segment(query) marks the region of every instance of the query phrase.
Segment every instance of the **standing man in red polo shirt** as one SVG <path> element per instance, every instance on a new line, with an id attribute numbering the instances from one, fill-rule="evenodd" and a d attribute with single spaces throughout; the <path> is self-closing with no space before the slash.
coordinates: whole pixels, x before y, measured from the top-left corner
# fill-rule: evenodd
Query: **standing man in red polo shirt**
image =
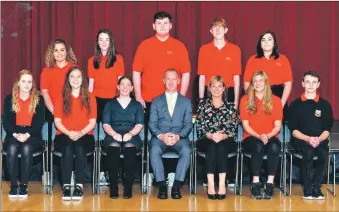
<path id="1" fill-rule="evenodd" d="M 234 102 L 236 108 L 238 107 L 239 101 L 240 80 L 241 70 L 241 51 L 239 47 L 231 43 L 224 38 L 228 30 L 226 21 L 222 18 L 216 18 L 212 19 L 210 31 L 214 38 L 213 41 L 209 43 L 204 45 L 200 48 L 198 62 L 199 86 L 199 99 L 206 97 L 206 91 L 210 78 L 216 75 L 220 75 L 224 79 L 227 89 L 227 98 L 229 102 Z"/>
<path id="2" fill-rule="evenodd" d="M 170 68 L 177 69 L 181 76 L 181 83 L 180 94 L 185 96 L 189 85 L 190 75 L 191 68 L 187 50 L 184 44 L 180 41 L 170 36 L 169 32 L 172 28 L 172 22 L 171 24 L 172 17 L 169 13 L 162 11 L 155 13 L 154 18 L 153 28 L 156 32 L 154 36 L 141 42 L 136 51 L 132 68 L 133 70 L 133 80 L 136 98 L 143 106 L 145 109 L 145 129 L 147 133 L 149 118 L 149 111 L 152 99 L 164 93 L 165 89 L 163 82 L 163 77 L 166 70 Z"/>

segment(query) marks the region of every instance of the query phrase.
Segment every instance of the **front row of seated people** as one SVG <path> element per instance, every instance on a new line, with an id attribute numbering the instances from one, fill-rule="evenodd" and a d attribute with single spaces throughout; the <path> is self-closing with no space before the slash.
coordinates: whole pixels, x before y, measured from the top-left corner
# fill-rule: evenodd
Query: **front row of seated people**
<path id="1" fill-rule="evenodd" d="M 83 185 L 88 153 L 94 150 L 94 140 L 93 131 L 96 125 L 97 107 L 95 99 L 88 91 L 87 81 L 83 71 L 74 65 L 67 73 L 61 97 L 55 105 L 54 121 L 57 129 L 55 140 L 55 148 L 62 153 L 61 164 L 62 170 L 63 200 L 79 200 L 83 198 Z M 273 95 L 265 72 L 257 71 L 252 77 L 247 94 L 242 97 L 239 110 L 244 132 L 242 145 L 243 151 L 251 155 L 252 184 L 250 189 L 253 199 L 269 199 L 273 197 L 274 180 L 281 150 L 281 142 L 279 136 L 282 124 L 282 105 L 280 99 Z M 9 197 L 28 197 L 28 180 L 33 161 L 33 153 L 43 147 L 41 132 L 44 121 L 45 107 L 44 100 L 39 96 L 31 71 L 22 70 L 14 84 L 12 93 L 5 98 L 3 126 L 6 133 L 4 148 L 7 154 L 7 165 L 11 184 Z M 192 110 L 191 101 L 176 91 L 180 80 L 179 73 L 174 69 L 168 69 L 165 73 L 163 80 L 166 89 L 165 93 L 154 99 L 151 106 L 149 127 L 152 134 L 150 145 L 150 160 L 159 189 L 157 197 L 166 200 L 168 196 L 162 156 L 166 151 L 175 151 L 179 156 L 171 197 L 176 200 L 181 198 L 180 186 L 184 181 L 186 173 L 190 165 L 190 157 L 191 151 L 188 136 L 192 129 Z M 292 103 L 289 110 L 288 125 L 292 134 L 291 144 L 302 153 L 303 199 L 325 199 L 320 189 L 325 174 L 328 157 L 329 132 L 333 124 L 333 113 L 329 102 L 320 97 L 317 91 L 320 85 L 320 78 L 317 73 L 310 71 L 304 74 L 302 85 L 305 89 L 304 93 Z M 224 199 L 226 195 L 225 179 L 228 168 L 228 153 L 235 151 L 235 145 L 239 115 L 232 102 L 226 102 L 227 90 L 223 77 L 215 76 L 210 79 L 208 89 L 209 93 L 208 98 L 199 102 L 196 122 L 198 136 L 197 145 L 198 150 L 205 153 L 205 165 L 208 182 L 207 195 L 209 199 Z M 103 112 L 103 127 L 106 134 L 103 147 L 107 154 L 109 179 L 110 179 L 110 197 L 114 199 L 119 198 L 118 179 L 121 167 L 124 171 L 122 175 L 124 187 L 123 197 L 127 199 L 132 197 L 132 188 L 136 163 L 136 153 L 141 150 L 142 143 L 139 134 L 145 124 L 142 105 L 131 97 L 133 86 L 130 78 L 124 76 L 119 79 L 117 87 L 119 93 L 117 97 L 107 103 Z M 268 176 L 262 195 L 259 174 L 262 167 L 264 154 L 267 154 L 267 164 Z M 72 193 L 70 182 L 73 166 L 75 160 L 75 187 Z M 19 165 L 18 154 L 21 154 L 21 174 L 19 187 L 17 181 Z M 314 175 L 312 176 L 313 156 L 319 157 Z M 219 174 L 218 192 L 215 191 L 214 174 Z M 124 154 L 124 164 L 120 165 L 120 154 Z"/>

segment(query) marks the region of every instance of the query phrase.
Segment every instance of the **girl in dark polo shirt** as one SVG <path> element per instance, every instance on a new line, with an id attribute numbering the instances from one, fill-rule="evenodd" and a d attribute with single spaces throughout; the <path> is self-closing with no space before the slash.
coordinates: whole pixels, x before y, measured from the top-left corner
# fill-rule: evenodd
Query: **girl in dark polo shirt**
<path id="1" fill-rule="evenodd" d="M 43 143 L 41 135 L 41 130 L 44 122 L 45 110 L 45 105 L 42 97 L 38 93 L 32 74 L 29 70 L 23 70 L 19 72 L 19 76 L 14 83 L 12 93 L 6 97 L 4 104 L 4 111 L 3 126 L 6 133 L 4 148 L 7 154 L 7 164 L 11 185 L 9 193 L 9 197 L 27 197 L 28 193 L 28 189 L 27 185 L 33 161 L 33 153 L 42 147 Z M 19 167 L 18 160 L 18 154 L 21 154 L 21 183 L 19 187 L 17 183 L 18 167 Z"/>
<path id="2" fill-rule="evenodd" d="M 103 147 L 107 152 L 109 178 L 110 182 L 110 197 L 114 199 L 119 198 L 118 189 L 118 174 L 121 168 L 120 161 L 120 154 L 124 153 L 124 165 L 123 170 L 125 171 L 124 178 L 124 198 L 128 199 L 132 197 L 132 187 L 135 169 L 135 160 L 136 152 L 141 148 L 142 144 L 139 134 L 143 127 L 144 121 L 144 111 L 142 105 L 130 96 L 133 89 L 131 78 L 124 76 L 119 79 L 117 88 L 119 92 L 119 96 L 108 102 L 105 106 L 103 114 L 103 127 L 106 133 L 106 137 L 103 143 Z"/>

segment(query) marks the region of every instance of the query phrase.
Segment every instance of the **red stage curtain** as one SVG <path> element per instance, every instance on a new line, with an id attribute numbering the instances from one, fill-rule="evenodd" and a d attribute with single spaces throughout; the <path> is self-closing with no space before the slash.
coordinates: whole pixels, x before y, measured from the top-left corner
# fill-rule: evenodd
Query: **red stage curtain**
<path id="1" fill-rule="evenodd" d="M 197 58 L 199 49 L 202 45 L 212 40 L 209 30 L 209 24 L 212 18 L 216 16 L 224 17 L 228 22 L 229 30 L 227 37 L 229 41 L 238 45 L 242 51 L 242 63 L 244 68 L 248 58 L 255 53 L 257 39 L 262 31 L 269 29 L 276 33 L 280 52 L 288 56 L 292 65 L 294 80 L 293 90 L 289 100 L 293 100 L 302 93 L 301 80 L 304 72 L 311 69 L 321 73 L 321 95 L 330 101 L 334 109 L 335 118 L 339 120 L 339 100 L 337 92 L 339 91 L 339 73 L 335 70 L 338 66 L 339 43 L 335 38 L 339 36 L 339 17 L 339 2 L 334 2 L 37 2 L 1 2 L 1 24 L 2 28 L 1 69 L 2 78 L 1 83 L 1 99 L 3 104 L 4 96 L 11 92 L 11 88 L 17 72 L 24 68 L 32 70 L 38 83 L 41 71 L 44 66 L 44 53 L 49 42 L 56 38 L 66 39 L 72 46 L 78 59 L 80 66 L 86 70 L 87 60 L 94 53 L 95 37 L 98 30 L 105 27 L 112 31 L 118 51 L 123 55 L 127 74 L 131 75 L 131 65 L 138 43 L 154 34 L 152 27 L 153 15 L 156 11 L 163 10 L 170 12 L 173 17 L 173 27 L 171 34 L 180 40 L 187 46 L 192 66 L 192 77 L 188 96 L 193 98 L 197 97 Z"/>

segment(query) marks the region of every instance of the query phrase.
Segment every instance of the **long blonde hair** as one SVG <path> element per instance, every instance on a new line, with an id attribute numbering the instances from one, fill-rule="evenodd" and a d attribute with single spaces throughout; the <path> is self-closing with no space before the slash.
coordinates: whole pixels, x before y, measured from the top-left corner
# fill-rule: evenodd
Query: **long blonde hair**
<path id="1" fill-rule="evenodd" d="M 61 39 L 55 39 L 49 44 L 45 53 L 45 62 L 46 66 L 50 68 L 54 66 L 55 65 L 55 61 L 53 53 L 55 46 L 55 45 L 60 43 L 65 45 L 66 50 L 67 54 L 66 56 L 66 60 L 71 62 L 75 64 L 77 64 L 77 60 L 72 48 L 71 47 L 65 40 Z"/>
<path id="2" fill-rule="evenodd" d="M 264 94 L 263 99 L 263 106 L 262 111 L 266 114 L 271 114 L 272 112 L 273 107 L 272 98 L 272 92 L 267 75 L 265 72 L 260 70 L 261 71 L 256 71 L 252 77 L 250 84 L 247 91 L 248 96 L 248 100 L 246 104 L 246 110 L 252 114 L 252 115 L 256 113 L 257 111 L 257 105 L 255 100 L 255 96 L 254 81 L 256 76 L 261 75 L 265 82 Z"/>
<path id="3" fill-rule="evenodd" d="M 30 97 L 29 112 L 31 113 L 35 113 L 35 110 L 37 106 L 39 103 L 39 95 L 33 76 L 31 72 L 31 71 L 24 69 L 19 72 L 19 76 L 18 77 L 15 81 L 12 90 L 12 110 L 16 113 L 20 111 L 19 99 L 20 93 L 19 82 L 23 74 L 31 75 L 32 77 L 32 88 L 30 91 Z"/>

